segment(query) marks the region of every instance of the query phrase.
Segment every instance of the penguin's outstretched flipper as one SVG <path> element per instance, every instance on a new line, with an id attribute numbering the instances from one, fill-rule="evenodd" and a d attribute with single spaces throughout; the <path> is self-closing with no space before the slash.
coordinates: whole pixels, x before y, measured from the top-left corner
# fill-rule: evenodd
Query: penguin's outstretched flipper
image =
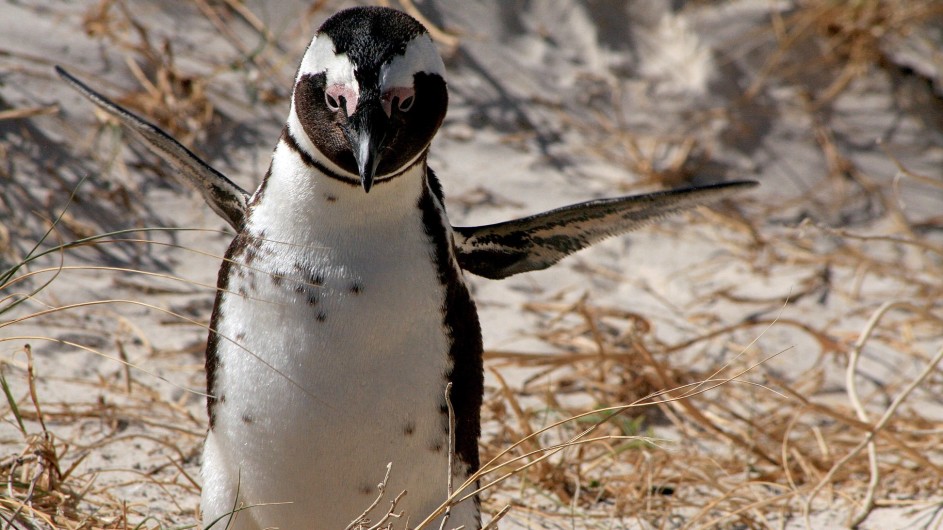
<path id="1" fill-rule="evenodd" d="M 756 181 L 736 181 L 699 187 L 671 190 L 641 195 L 602 199 L 570 205 L 524 218 L 479 227 L 453 227 L 459 264 L 466 271 L 491 279 L 499 279 L 520 273 L 544 269 L 556 263 L 566 256 L 609 237 L 628 232 L 656 219 L 729 196 L 734 193 L 757 186 Z"/>

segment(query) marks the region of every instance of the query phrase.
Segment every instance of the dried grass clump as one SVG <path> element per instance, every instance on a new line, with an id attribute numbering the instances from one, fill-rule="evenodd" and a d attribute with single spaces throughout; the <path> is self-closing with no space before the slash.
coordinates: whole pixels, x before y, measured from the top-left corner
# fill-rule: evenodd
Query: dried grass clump
<path id="1" fill-rule="evenodd" d="M 5 457 L 0 462 L 0 472 L 6 479 L 7 488 L 6 495 L 0 498 L 0 516 L 5 526 L 10 528 L 31 527 L 28 521 L 39 519 L 52 527 L 54 514 L 75 521 L 77 517 L 75 494 L 63 485 L 68 476 L 60 467 L 59 449 L 55 445 L 53 435 L 46 430 L 45 424 L 41 423 L 41 432 L 34 434 L 28 434 L 23 416 L 0 364 L 0 380 L 11 416 L 9 420 L 14 421 L 22 435 L 23 447 L 20 453 Z M 27 346 L 24 350 L 27 358 L 27 374 L 29 393 L 36 415 L 41 419 L 40 406 L 36 398 L 35 379 L 31 349 Z"/>
<path id="2" fill-rule="evenodd" d="M 553 495 L 555 506 L 545 514 L 603 520 L 625 517 L 642 519 L 656 525 L 685 520 L 684 528 L 742 524 L 751 527 L 769 527 L 814 508 L 835 503 L 840 498 L 865 500 L 854 520 L 861 522 L 874 507 L 911 503 L 917 507 L 937 494 L 943 481 L 940 450 L 932 415 L 921 415 L 919 407 L 903 409 L 899 405 L 938 368 L 942 351 L 927 359 L 922 351 L 911 352 L 926 368 L 913 380 L 901 380 L 881 390 L 897 398 L 882 416 L 866 413 L 856 416 L 862 398 L 849 386 L 846 403 L 821 402 L 832 395 L 824 374 L 831 355 L 848 352 L 850 344 L 827 343 L 840 351 L 823 350 L 813 368 L 801 374 L 780 374 L 764 369 L 764 360 L 713 361 L 714 355 L 700 357 L 692 367 L 672 361 L 682 350 L 716 344 L 718 337 L 759 334 L 765 329 L 796 325 L 784 320 L 748 321 L 678 344 L 659 344 L 637 317 L 580 302 L 579 307 L 531 307 L 541 311 L 570 311 L 584 320 L 579 324 L 553 326 L 545 336 L 571 353 L 549 355 L 491 354 L 493 371 L 503 366 L 526 366 L 537 371 L 520 389 L 505 388 L 500 398 L 510 405 L 506 412 L 493 395 L 489 403 L 503 429 L 484 444 L 489 453 L 501 452 L 508 442 L 532 435 L 549 422 L 585 413 L 585 408 L 565 406 L 567 402 L 607 404 L 632 403 L 624 407 L 610 407 L 561 426 L 553 433 L 553 440 L 571 440 L 601 417 L 607 418 L 592 436 L 612 437 L 563 452 L 552 464 L 534 465 L 520 475 L 521 486 L 535 490 L 529 497 Z M 939 318 L 917 312 L 909 315 L 924 328 L 941 325 Z M 806 326 L 797 327 L 817 340 L 827 334 Z M 545 452 L 531 437 L 526 451 Z M 659 439 L 658 432 L 669 432 L 671 441 Z M 867 447 L 874 455 L 871 462 L 862 450 Z M 541 400 L 527 408 L 519 402 Z M 849 371 L 858 376 L 853 360 Z"/>
<path id="3" fill-rule="evenodd" d="M 292 77 L 285 75 L 284 63 L 294 61 L 300 51 L 284 44 L 280 40 L 292 42 L 294 47 L 303 46 L 310 37 L 312 20 L 325 9 L 325 2 L 316 2 L 292 20 L 292 28 L 283 28 L 284 34 L 275 35 L 254 12 L 239 0 L 212 1 L 196 0 L 173 7 L 191 10 L 214 30 L 232 50 L 223 57 L 201 58 L 206 68 L 200 71 L 180 66 L 175 57 L 172 34 L 151 26 L 140 13 L 142 6 L 129 4 L 126 0 L 102 0 L 86 13 L 83 24 L 86 33 L 93 37 L 106 41 L 111 48 L 123 51 L 126 65 L 140 87 L 115 98 L 116 102 L 146 116 L 186 146 L 191 146 L 214 125 L 219 125 L 222 119 L 213 99 L 232 100 L 229 94 L 217 92 L 210 98 L 210 87 L 221 74 L 239 73 L 243 91 L 256 103 L 273 104 L 285 100 L 289 96 Z M 240 28 L 255 32 L 258 43 L 248 43 L 245 35 L 238 32 Z M 160 5 L 145 6 L 144 10 L 160 11 Z"/>
<path id="4" fill-rule="evenodd" d="M 22 450 L 0 460 L 0 476 L 5 477 L 6 491 L 0 497 L 0 517 L 4 528 L 18 529 L 53 528 L 127 528 L 127 522 L 119 511 L 112 512 L 117 515 L 107 522 L 97 516 L 96 511 L 88 512 L 80 506 L 89 491 L 91 483 L 84 483 L 73 474 L 84 458 L 86 454 L 73 455 L 68 453 L 74 448 L 68 443 L 58 439 L 47 427 L 36 387 L 37 375 L 35 371 L 31 347 L 25 345 L 27 395 L 21 400 L 15 399 L 10 383 L 4 375 L 13 364 L 6 361 L 0 365 L 0 379 L 6 400 L 8 419 L 16 424 L 21 435 Z M 28 426 L 38 426 L 37 432 L 31 432 Z"/>
<path id="5" fill-rule="evenodd" d="M 773 25 L 779 49 L 772 53 L 762 74 L 748 91 L 747 95 L 755 95 L 768 77 L 776 77 L 805 85 L 806 81 L 824 75 L 829 77 L 821 88 L 815 88 L 812 97 L 813 107 L 818 108 L 831 102 L 848 87 L 850 83 L 875 68 L 896 68 L 887 54 L 887 41 L 907 36 L 919 26 L 943 16 L 943 5 L 935 0 L 917 0 L 902 2 L 891 0 L 866 0 L 850 2 L 836 2 L 829 0 L 804 0 L 786 16 L 773 18 Z"/>
<path id="6" fill-rule="evenodd" d="M 57 451 L 52 436 L 47 433 L 26 436 L 22 453 L 6 457 L 0 463 L 0 471 L 6 479 L 7 485 L 5 495 L 0 497 L 0 516 L 6 528 L 35 528 L 40 521 L 48 528 L 52 528 L 72 526 L 77 527 L 85 522 L 102 526 L 95 518 L 82 515 L 78 512 L 76 498 L 81 496 L 63 482 L 62 472 L 59 468 Z"/>
<path id="7" fill-rule="evenodd" d="M 147 116 L 186 145 L 191 145 L 199 132 L 205 129 L 213 118 L 214 108 L 206 93 L 207 76 L 187 73 L 177 66 L 170 37 L 165 36 L 155 43 L 151 31 L 146 24 L 136 18 L 124 0 L 103 0 L 87 13 L 83 22 L 84 29 L 88 35 L 105 41 L 115 48 L 125 51 L 125 63 L 141 88 L 117 98 L 118 102 Z"/>
<path id="8" fill-rule="evenodd" d="M 3 444 L 5 452 L 17 445 L 21 446 L 20 452 L 0 459 L 0 476 L 5 478 L 6 489 L 0 496 L 0 516 L 6 529 L 96 529 L 163 528 L 163 524 L 152 517 L 153 507 L 128 493 L 144 489 L 161 492 L 162 502 L 174 507 L 177 517 L 196 518 L 194 498 L 200 489 L 184 467 L 191 466 L 198 453 L 202 430 L 180 407 L 135 381 L 68 381 L 34 372 L 31 349 L 27 345 L 24 351 L 28 361 L 28 390 L 25 397 L 16 397 L 17 380 L 5 380 L 6 402 L 4 417 L 17 420 L 20 430 L 19 444 L 5 437 Z M 89 395 L 98 399 L 44 400 L 40 387 L 58 384 L 86 386 Z M 102 465 L 110 461 L 128 461 L 140 462 L 128 468 Z M 16 363 L 5 360 L 3 367 L 8 373 L 20 370 Z M 158 463 L 152 457 L 156 448 L 164 456 Z M 114 398 L 123 394 L 126 399 Z"/>

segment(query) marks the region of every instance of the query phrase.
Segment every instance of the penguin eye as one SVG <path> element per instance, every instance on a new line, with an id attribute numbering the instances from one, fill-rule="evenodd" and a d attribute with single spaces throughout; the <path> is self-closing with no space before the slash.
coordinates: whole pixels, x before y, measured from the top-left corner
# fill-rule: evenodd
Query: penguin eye
<path id="1" fill-rule="evenodd" d="M 333 95 L 329 93 L 325 93 L 325 101 L 327 106 L 329 110 L 335 112 L 339 111 L 340 107 L 340 102 Z"/>
<path id="2" fill-rule="evenodd" d="M 412 87 L 395 87 L 385 91 L 382 95 L 381 101 L 384 111 L 388 117 L 392 116 L 392 110 L 405 113 L 409 111 L 413 106 L 415 102 L 415 89 Z"/>
<path id="3" fill-rule="evenodd" d="M 358 93 L 354 87 L 338 84 L 334 84 L 327 87 L 325 91 L 325 103 L 328 109 L 333 112 L 344 110 L 346 115 L 349 116 L 355 112 L 358 100 Z"/>

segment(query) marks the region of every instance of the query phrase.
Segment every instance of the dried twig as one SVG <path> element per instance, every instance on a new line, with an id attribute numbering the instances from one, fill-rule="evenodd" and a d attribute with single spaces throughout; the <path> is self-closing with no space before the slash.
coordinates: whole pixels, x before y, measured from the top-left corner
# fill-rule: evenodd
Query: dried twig
<path id="1" fill-rule="evenodd" d="M 391 502 L 389 510 L 375 523 L 371 526 L 366 526 L 370 524 L 369 513 L 378 506 L 385 496 L 388 482 L 391 472 L 392 462 L 387 464 L 384 479 L 377 485 L 378 495 L 368 508 L 367 508 L 344 529 L 347 530 L 377 530 L 383 525 L 392 518 L 399 518 L 402 514 L 395 513 L 396 507 L 401 498 L 407 493 L 405 490 L 399 493 Z"/>
<path id="2" fill-rule="evenodd" d="M 865 501 L 861 513 L 851 519 L 850 526 L 855 527 L 866 519 L 874 507 L 873 495 L 876 488 L 878 475 L 876 450 L 873 445 L 873 441 L 878 432 L 882 430 L 893 416 L 900 405 L 923 380 L 932 373 L 943 358 L 943 347 L 934 356 L 919 375 L 896 397 L 877 423 L 869 430 L 864 439 L 842 458 L 834 464 L 828 472 L 812 490 L 806 499 L 803 507 L 804 515 L 807 527 L 812 528 L 810 519 L 811 503 L 824 486 L 830 482 L 838 471 L 849 461 L 860 453 L 864 448 L 868 447 L 871 478 L 868 485 Z M 849 364 L 846 376 L 849 396 L 861 420 L 867 422 L 868 417 L 859 400 L 854 380 L 856 372 L 858 355 L 879 321 L 889 310 L 899 307 L 917 310 L 909 302 L 891 301 L 883 304 L 872 316 L 862 331 L 849 359 Z"/>
<path id="3" fill-rule="evenodd" d="M 448 420 L 449 424 L 448 435 L 447 483 L 447 493 L 446 498 L 450 500 L 453 496 L 453 476 L 455 448 L 456 441 L 455 432 L 455 417 L 450 395 L 453 384 L 448 382 L 445 389 L 445 397 L 448 413 Z M 452 504 L 448 502 L 440 526 L 440 530 L 444 530 L 451 513 Z"/>

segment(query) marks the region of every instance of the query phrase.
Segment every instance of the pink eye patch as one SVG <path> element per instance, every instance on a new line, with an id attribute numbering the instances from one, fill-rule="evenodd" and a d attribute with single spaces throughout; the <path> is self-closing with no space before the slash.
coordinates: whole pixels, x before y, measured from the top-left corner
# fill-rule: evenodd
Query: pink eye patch
<path id="1" fill-rule="evenodd" d="M 407 112 L 413 105 L 415 101 L 415 91 L 414 87 L 393 87 L 382 94 L 381 101 L 384 111 L 387 116 L 391 116 L 394 105 L 399 112 Z"/>
<path id="2" fill-rule="evenodd" d="M 335 84 L 328 87 L 325 92 L 325 101 L 329 109 L 336 112 L 343 106 L 347 116 L 351 116 L 355 111 L 357 106 L 359 93 L 351 87 L 346 85 Z"/>

